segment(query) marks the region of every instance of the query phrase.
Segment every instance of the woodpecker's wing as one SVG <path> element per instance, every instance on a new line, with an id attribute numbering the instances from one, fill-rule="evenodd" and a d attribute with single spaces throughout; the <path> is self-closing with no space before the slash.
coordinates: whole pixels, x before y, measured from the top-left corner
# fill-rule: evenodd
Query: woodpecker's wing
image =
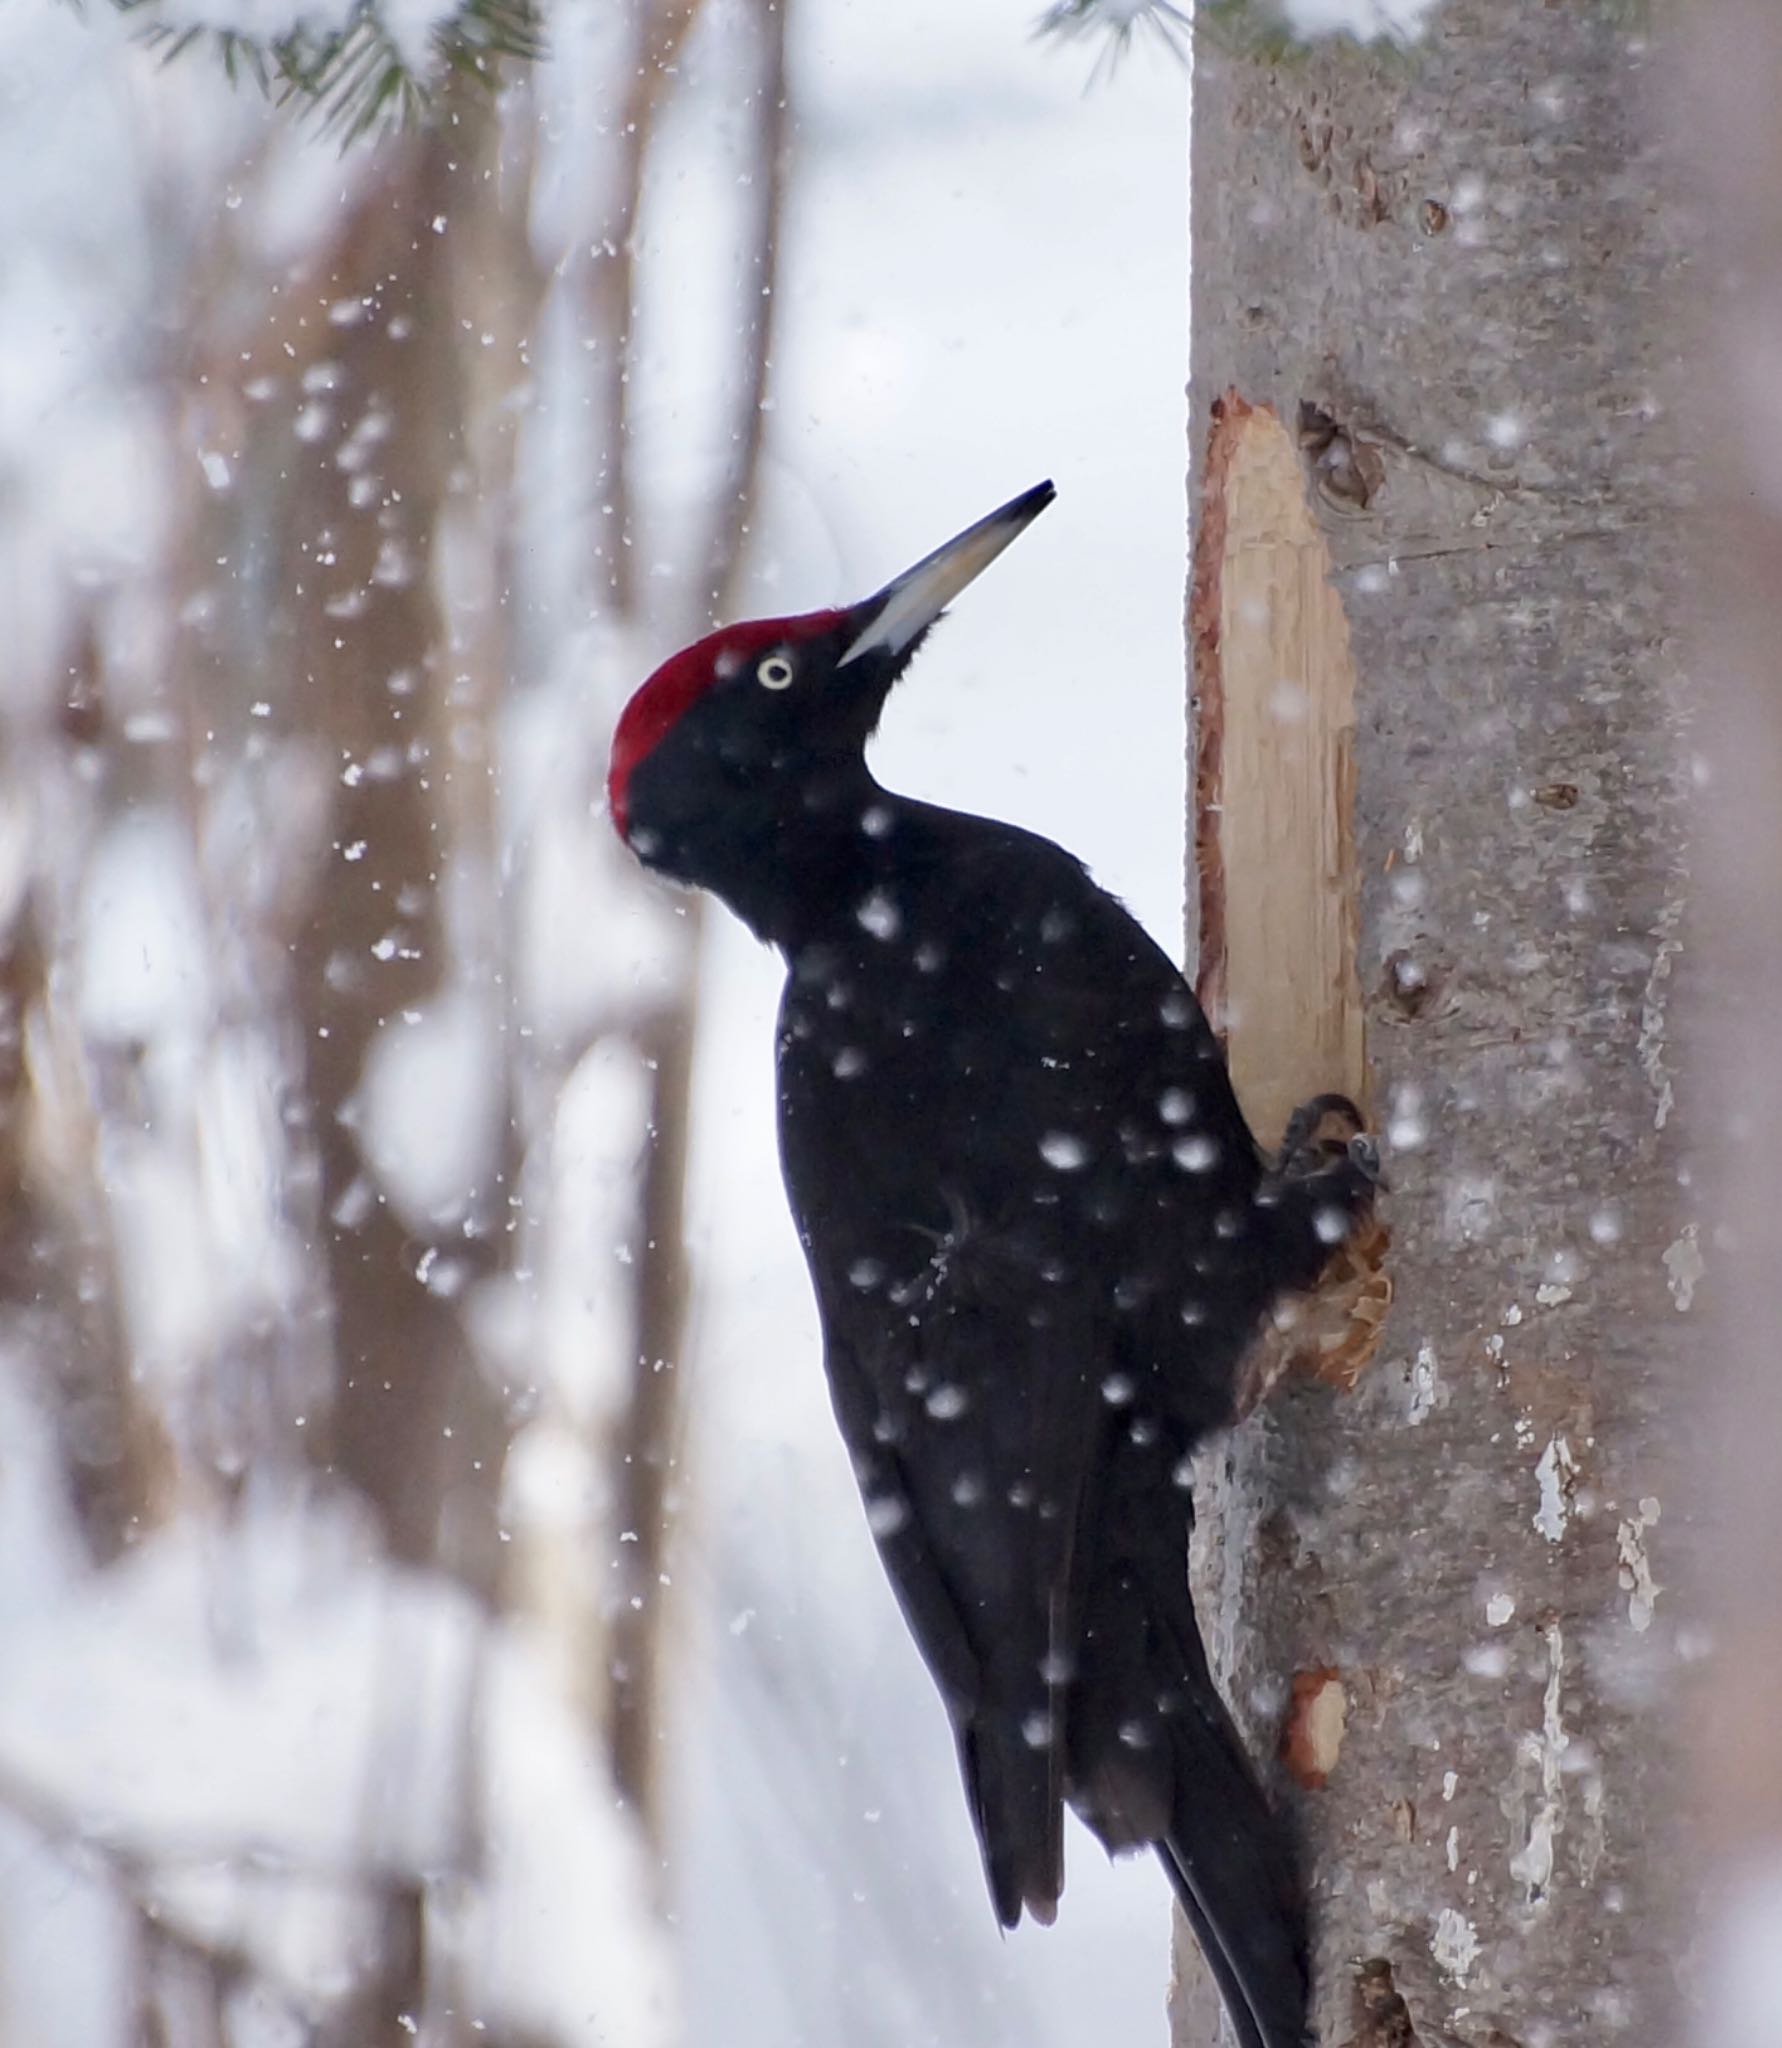
<path id="1" fill-rule="evenodd" d="M 1058 849 L 1008 829 L 931 813 L 942 839 L 927 862 L 900 846 L 899 897 L 877 906 L 863 928 L 793 957 L 780 1040 L 781 1144 L 787 1184 L 817 1291 L 833 1397 L 884 1559 L 912 1629 L 952 1711 L 999 1915 L 1049 1917 L 1058 1890 L 1065 1695 L 1077 1657 L 1088 1541 L 1110 1432 L 1126 1426 L 1141 1373 L 1176 1416 L 1170 1433 L 1184 1441 L 1229 1413 L 1230 1370 L 1216 1334 L 1190 1331 L 1170 1290 L 1196 1260 L 1195 1289 L 1218 1295 L 1218 1214 L 1245 1214 L 1259 1165 L 1210 1035 L 1173 967 L 1130 917 Z M 1187 1131 L 1208 1151 L 1187 1168 L 1173 1153 Z"/>
<path id="2" fill-rule="evenodd" d="M 1004 1925 L 1016 1924 L 1024 1907 L 1049 1921 L 1061 1886 L 1065 1687 L 1072 1673 L 1078 1627 L 1076 1549 L 1099 1406 L 1086 1372 L 1089 1337 L 1068 1310 L 1035 1329 L 1012 1305 L 1021 1277 L 1000 1260 L 991 1272 L 967 1254 L 900 1287 L 895 1322 L 864 1313 L 846 1277 L 823 1270 L 818 1281 L 829 1382 L 878 1547 L 908 1622 L 951 1712 L 996 1909 Z"/>

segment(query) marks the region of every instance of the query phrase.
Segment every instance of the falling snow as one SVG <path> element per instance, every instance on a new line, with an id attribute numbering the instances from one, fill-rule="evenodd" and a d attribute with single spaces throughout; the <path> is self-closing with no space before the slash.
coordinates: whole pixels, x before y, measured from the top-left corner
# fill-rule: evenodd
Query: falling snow
<path id="1" fill-rule="evenodd" d="M 889 942 L 897 938 L 902 928 L 902 914 L 895 900 L 884 890 L 875 890 L 863 899 L 856 909 L 857 922 L 872 936 L 883 942 Z"/>
<path id="2" fill-rule="evenodd" d="M 894 1495 L 881 1495 L 867 1500 L 866 1507 L 868 1525 L 874 1537 L 881 1541 L 888 1539 L 903 1529 L 908 1519 L 908 1509 L 902 1497 Z"/>
<path id="3" fill-rule="evenodd" d="M 1079 1137 L 1068 1132 L 1054 1131 L 1047 1133 L 1041 1138 L 1039 1148 L 1041 1156 L 1047 1165 L 1060 1172 L 1076 1172 L 1088 1164 L 1090 1155 L 1088 1145 Z"/>

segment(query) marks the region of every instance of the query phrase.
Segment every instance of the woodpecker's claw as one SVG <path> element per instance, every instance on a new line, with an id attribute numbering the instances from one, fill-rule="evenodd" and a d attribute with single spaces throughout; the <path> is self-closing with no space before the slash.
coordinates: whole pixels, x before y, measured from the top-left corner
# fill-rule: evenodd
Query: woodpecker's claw
<path id="1" fill-rule="evenodd" d="M 1355 1104 L 1345 1095 L 1327 1091 L 1298 1106 L 1289 1117 L 1273 1165 L 1277 1177 L 1293 1177 L 1316 1170 L 1343 1156 L 1354 1140 L 1365 1133 L 1364 1119 Z"/>
<path id="2" fill-rule="evenodd" d="M 1359 1132 L 1350 1138 L 1348 1148 L 1350 1158 L 1371 1183 L 1385 1192 L 1391 1191 L 1382 1169 L 1378 1144 L 1372 1135 L 1365 1132 Z"/>

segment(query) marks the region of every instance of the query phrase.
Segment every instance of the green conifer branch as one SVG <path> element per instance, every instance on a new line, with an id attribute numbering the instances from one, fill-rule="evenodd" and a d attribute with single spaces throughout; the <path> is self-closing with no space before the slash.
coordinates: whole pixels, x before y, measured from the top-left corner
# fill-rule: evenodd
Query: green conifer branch
<path id="1" fill-rule="evenodd" d="M 232 83 L 250 82 L 279 103 L 313 111 L 325 130 L 348 143 L 373 131 L 424 121 L 449 75 L 467 76 L 494 87 L 506 62 L 533 62 L 543 53 L 544 39 L 538 0 L 461 0 L 430 32 L 429 62 L 419 66 L 388 29 L 377 0 L 357 0 L 343 25 L 323 30 L 299 17 L 291 31 L 262 38 L 238 30 L 160 20 L 165 0 L 110 0 L 115 9 L 135 23 L 144 41 L 170 63 L 197 45 L 209 46 Z"/>

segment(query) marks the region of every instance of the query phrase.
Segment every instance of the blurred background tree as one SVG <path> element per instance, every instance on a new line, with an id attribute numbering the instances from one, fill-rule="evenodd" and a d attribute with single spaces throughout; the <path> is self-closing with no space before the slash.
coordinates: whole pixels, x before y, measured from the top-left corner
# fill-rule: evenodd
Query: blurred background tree
<path id="1" fill-rule="evenodd" d="M 471 76 L 494 56 L 537 53 L 530 10 L 476 1 L 436 41 L 424 95 L 367 11 L 323 41 L 221 39 L 227 63 L 286 81 L 349 135 L 391 111 L 426 115 L 345 156 L 180 70 L 133 140 L 144 248 L 108 376 L 154 530 L 134 535 L 126 573 L 81 581 L 46 559 L 9 688 L 5 1273 L 9 1347 L 45 1420 L 41 1515 L 116 1579 L 114 1628 L 190 1631 L 162 1674 L 174 1722 L 228 1721 L 231 1659 L 267 1697 L 268 1783 L 170 1847 L 154 1813 L 204 1761 L 143 1721 L 141 1752 L 7 1756 L 0 1796 L 46 1844 L 89 1843 L 95 1908 L 126 1921 L 132 2040 L 490 2041 L 670 2038 L 674 2019 L 655 1921 L 662 1822 L 655 1773 L 687 1281 L 682 1223 L 697 927 L 641 884 L 597 816 L 606 730 L 645 647 L 688 636 L 733 602 L 757 483 L 786 151 L 785 9 L 738 5 L 713 32 L 738 108 L 720 147 L 736 198 L 725 232 L 725 458 L 692 508 L 702 540 L 673 579 L 637 575 L 629 421 L 641 289 L 634 226 L 699 5 L 633 6 L 565 38 L 554 75 Z M 278 1786 L 279 1709 L 300 1710 L 292 1669 L 338 1634 L 328 1684 L 341 1724 L 308 1786 Z M 581 1974 L 513 1955 L 514 1888 L 561 1894 L 556 1925 L 597 1927 L 610 1963 Z M 519 1807 L 502 1756 L 517 1724 L 530 1744 L 604 1747 L 619 1803 L 585 1763 L 548 1782 L 549 1816 Z M 564 522 L 534 438 L 541 419 L 569 426 L 597 515 Z M 548 1643 L 555 1690 L 509 1647 L 536 1628 Z M 220 1571 L 241 1641 L 205 1628 Z M 33 505 L 13 503 L 14 548 L 45 545 Z"/>

